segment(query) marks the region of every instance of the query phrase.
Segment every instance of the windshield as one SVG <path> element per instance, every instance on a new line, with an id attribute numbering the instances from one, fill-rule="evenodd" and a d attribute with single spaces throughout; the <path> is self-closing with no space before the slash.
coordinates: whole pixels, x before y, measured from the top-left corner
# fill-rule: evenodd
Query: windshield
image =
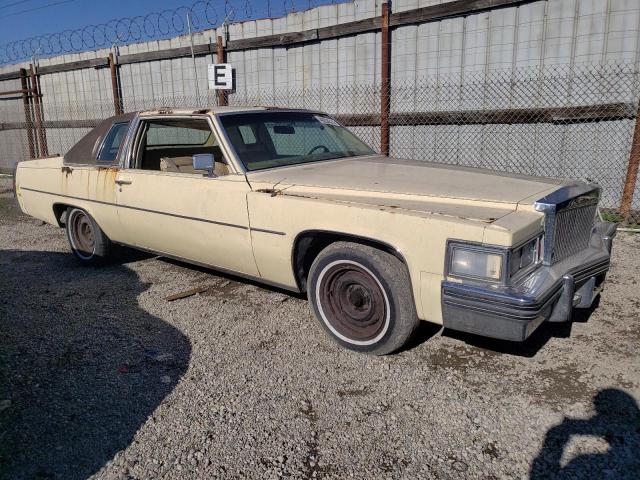
<path id="1" fill-rule="evenodd" d="M 328 116 L 307 112 L 261 111 L 237 114 L 221 115 L 220 120 L 232 145 L 247 171 L 340 158 L 375 154 L 375 152 L 344 127 Z"/>

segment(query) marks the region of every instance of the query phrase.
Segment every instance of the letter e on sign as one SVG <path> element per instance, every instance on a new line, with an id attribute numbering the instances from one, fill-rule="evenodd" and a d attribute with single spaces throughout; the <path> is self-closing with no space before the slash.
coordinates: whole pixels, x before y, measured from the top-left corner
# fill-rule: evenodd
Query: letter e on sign
<path id="1" fill-rule="evenodd" d="M 232 66 L 229 64 L 208 64 L 208 81 L 209 89 L 218 90 L 233 90 L 233 83 Z"/>

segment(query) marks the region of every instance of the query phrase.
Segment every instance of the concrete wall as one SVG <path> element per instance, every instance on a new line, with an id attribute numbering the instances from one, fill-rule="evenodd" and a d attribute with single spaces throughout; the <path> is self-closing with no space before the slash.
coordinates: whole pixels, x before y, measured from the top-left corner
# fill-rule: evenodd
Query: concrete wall
<path id="1" fill-rule="evenodd" d="M 636 0 L 547 0 L 436 22 L 400 27 L 392 31 L 392 111 L 512 108 L 637 101 L 638 81 L 618 81 L 612 88 L 610 76 L 597 75 L 598 67 L 588 65 L 628 64 L 635 69 L 640 60 L 640 2 Z M 480 125 L 393 127 L 391 133 L 392 154 L 440 161 L 485 166 L 528 173 L 567 176 L 587 176 L 606 183 L 608 201 L 612 207 L 619 201 L 634 121 L 620 121 L 566 125 Z M 236 92 L 230 95 L 230 104 L 268 104 L 316 108 L 334 113 L 376 113 L 379 108 L 380 56 L 380 33 L 373 32 L 298 46 L 230 52 L 227 60 L 236 68 Z M 122 66 L 120 71 L 125 111 L 164 105 L 215 105 L 215 96 L 206 89 L 207 64 L 215 62 L 212 55 L 196 58 L 196 71 L 190 58 L 171 59 Z M 52 120 L 105 117 L 113 113 L 109 69 L 86 69 L 42 76 L 45 118 Z M 381 0 L 355 0 L 350 3 L 324 6 L 274 19 L 254 20 L 229 26 L 230 40 L 317 28 L 381 15 Z M 24 157 L 26 148 L 25 134 L 0 130 L 0 166 L 9 166 Z M 49 151 L 62 153 L 79 138 L 85 129 L 59 129 L 48 133 Z M 120 47 L 120 55 L 190 45 L 188 36 Z M 22 121 L 21 100 L 0 101 L 0 121 Z M 40 60 L 41 66 L 107 55 L 109 51 L 101 50 Z M 434 0 L 395 0 L 391 9 L 396 12 L 442 3 Z M 379 127 L 355 127 L 356 132 L 373 145 L 378 147 Z M 210 30 L 194 35 L 195 44 L 212 42 L 221 31 Z M 0 82 L 0 90 L 12 89 L 12 82 Z M 15 65 L 0 69 L 0 73 L 17 69 Z M 596 73 L 586 82 L 589 67 Z"/>

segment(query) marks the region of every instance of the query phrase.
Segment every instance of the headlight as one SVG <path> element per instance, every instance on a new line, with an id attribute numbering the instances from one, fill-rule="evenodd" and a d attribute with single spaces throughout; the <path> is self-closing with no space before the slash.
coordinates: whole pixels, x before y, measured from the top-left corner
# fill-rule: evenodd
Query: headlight
<path id="1" fill-rule="evenodd" d="M 512 277 L 520 271 L 525 270 L 539 262 L 541 258 L 541 254 L 542 236 L 540 236 L 515 249 L 511 253 L 509 264 L 510 276 Z"/>
<path id="2" fill-rule="evenodd" d="M 449 275 L 474 278 L 495 281 L 500 281 L 503 276 L 503 266 L 505 262 L 506 251 L 496 250 L 481 246 L 453 243 L 449 244 L 450 251 L 449 255 L 450 261 L 448 271 Z"/>

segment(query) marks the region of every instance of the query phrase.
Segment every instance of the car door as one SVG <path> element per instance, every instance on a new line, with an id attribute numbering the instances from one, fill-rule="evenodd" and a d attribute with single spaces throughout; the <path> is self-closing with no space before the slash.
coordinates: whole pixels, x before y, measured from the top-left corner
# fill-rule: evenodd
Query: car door
<path id="1" fill-rule="evenodd" d="M 116 179 L 116 198 L 119 223 L 127 244 L 173 257 L 254 276 L 259 274 L 252 254 L 247 205 L 247 194 L 250 188 L 243 175 L 235 172 L 232 165 L 218 169 L 218 175 L 212 177 L 201 171 L 194 171 L 190 165 L 191 155 L 198 153 L 217 152 L 218 165 L 223 166 L 216 135 L 207 116 L 182 116 L 143 117 L 139 123 L 125 167 L 118 172 Z"/>

